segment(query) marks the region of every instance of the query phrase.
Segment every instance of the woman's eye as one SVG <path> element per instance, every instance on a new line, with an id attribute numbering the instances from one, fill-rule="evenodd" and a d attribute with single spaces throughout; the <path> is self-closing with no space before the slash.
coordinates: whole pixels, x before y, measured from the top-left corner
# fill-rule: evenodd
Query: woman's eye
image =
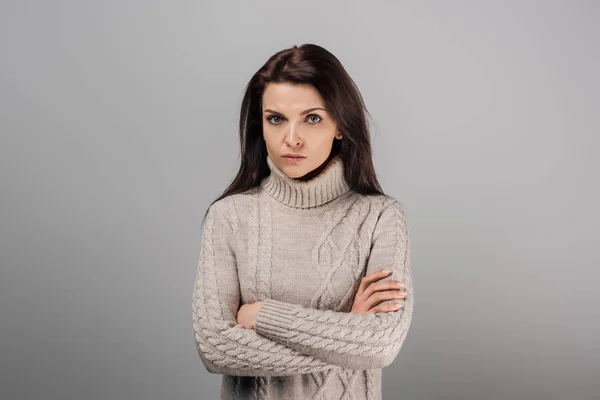
<path id="1" fill-rule="evenodd" d="M 274 121 L 273 122 L 273 118 L 280 118 L 280 117 L 275 115 L 271 115 L 266 118 L 270 123 L 274 124 L 278 124 L 280 122 Z"/>
<path id="2" fill-rule="evenodd" d="M 313 117 L 315 117 L 319 120 L 312 119 L 312 124 L 315 124 L 321 121 L 322 118 L 318 115 L 314 114 L 311 114 L 308 116 L 309 120 Z"/>
<path id="3" fill-rule="evenodd" d="M 281 123 L 282 119 L 280 116 L 275 115 L 271 115 L 265 118 L 267 120 L 272 124 L 273 124 L 277 125 Z M 315 114 L 310 114 L 307 118 L 310 124 L 315 124 L 319 123 L 322 119 L 319 115 Z"/>

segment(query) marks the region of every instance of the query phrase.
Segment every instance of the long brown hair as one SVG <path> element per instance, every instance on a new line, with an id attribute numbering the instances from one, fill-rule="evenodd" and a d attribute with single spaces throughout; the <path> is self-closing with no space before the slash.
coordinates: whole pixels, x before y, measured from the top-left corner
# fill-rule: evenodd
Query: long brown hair
<path id="1" fill-rule="evenodd" d="M 267 83 L 286 83 L 309 84 L 315 87 L 323 99 L 327 109 L 334 119 L 343 136 L 343 140 L 334 140 L 331 155 L 339 155 L 343 162 L 345 179 L 353 191 L 363 194 L 384 194 L 377 179 L 372 159 L 371 143 L 367 119 L 368 111 L 358 88 L 341 63 L 334 55 L 322 47 L 315 44 L 304 44 L 279 51 L 270 57 L 267 61 L 252 77 L 246 87 L 241 107 L 239 125 L 239 135 L 241 150 L 241 164 L 237 175 L 229 186 L 211 205 L 227 196 L 244 192 L 259 185 L 262 180 L 270 174 L 266 159 L 267 151 L 262 132 L 262 97 Z"/>

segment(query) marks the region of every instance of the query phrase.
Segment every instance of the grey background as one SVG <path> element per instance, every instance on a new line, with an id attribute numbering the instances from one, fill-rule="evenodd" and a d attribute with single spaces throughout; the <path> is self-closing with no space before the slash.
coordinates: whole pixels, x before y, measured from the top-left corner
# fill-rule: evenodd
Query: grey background
<path id="1" fill-rule="evenodd" d="M 200 223 L 207 206 L 231 182 L 238 165 L 237 120 L 244 85 L 272 53 L 295 44 L 317 43 L 334 52 L 355 79 L 373 116 L 374 161 L 385 192 L 402 200 L 410 223 L 416 303 L 413 323 L 404 346 L 394 364 L 384 370 L 384 397 L 390 399 L 600 399 L 600 359 L 598 170 L 600 82 L 599 1 L 355 1 L 331 2 L 227 1 L 18 1 L 0 2 L 0 183 L 1 187 L 0 242 L 0 398 L 7 399 L 212 399 L 218 396 L 220 376 L 207 373 L 196 352 L 192 336 L 191 299 L 199 252 Z"/>

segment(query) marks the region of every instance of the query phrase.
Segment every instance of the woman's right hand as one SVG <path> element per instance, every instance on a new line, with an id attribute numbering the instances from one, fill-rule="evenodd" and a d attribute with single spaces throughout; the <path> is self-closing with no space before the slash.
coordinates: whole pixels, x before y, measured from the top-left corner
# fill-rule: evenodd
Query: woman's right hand
<path id="1" fill-rule="evenodd" d="M 362 278 L 358 291 L 355 296 L 351 312 L 366 314 L 366 313 L 387 312 L 398 311 L 402 306 L 396 302 L 394 303 L 378 304 L 386 300 L 402 299 L 402 302 L 406 297 L 405 286 L 397 280 L 380 280 L 390 274 L 382 271 L 377 271 Z M 400 283 L 401 287 L 397 286 L 397 283 Z"/>

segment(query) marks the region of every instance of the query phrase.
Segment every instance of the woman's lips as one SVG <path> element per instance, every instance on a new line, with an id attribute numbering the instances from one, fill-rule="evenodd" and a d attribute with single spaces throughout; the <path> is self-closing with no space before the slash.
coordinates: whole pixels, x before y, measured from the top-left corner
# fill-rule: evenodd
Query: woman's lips
<path id="1" fill-rule="evenodd" d="M 298 163 L 305 159 L 307 157 L 299 157 L 287 156 L 283 156 L 283 158 L 287 161 L 291 163 Z"/>

